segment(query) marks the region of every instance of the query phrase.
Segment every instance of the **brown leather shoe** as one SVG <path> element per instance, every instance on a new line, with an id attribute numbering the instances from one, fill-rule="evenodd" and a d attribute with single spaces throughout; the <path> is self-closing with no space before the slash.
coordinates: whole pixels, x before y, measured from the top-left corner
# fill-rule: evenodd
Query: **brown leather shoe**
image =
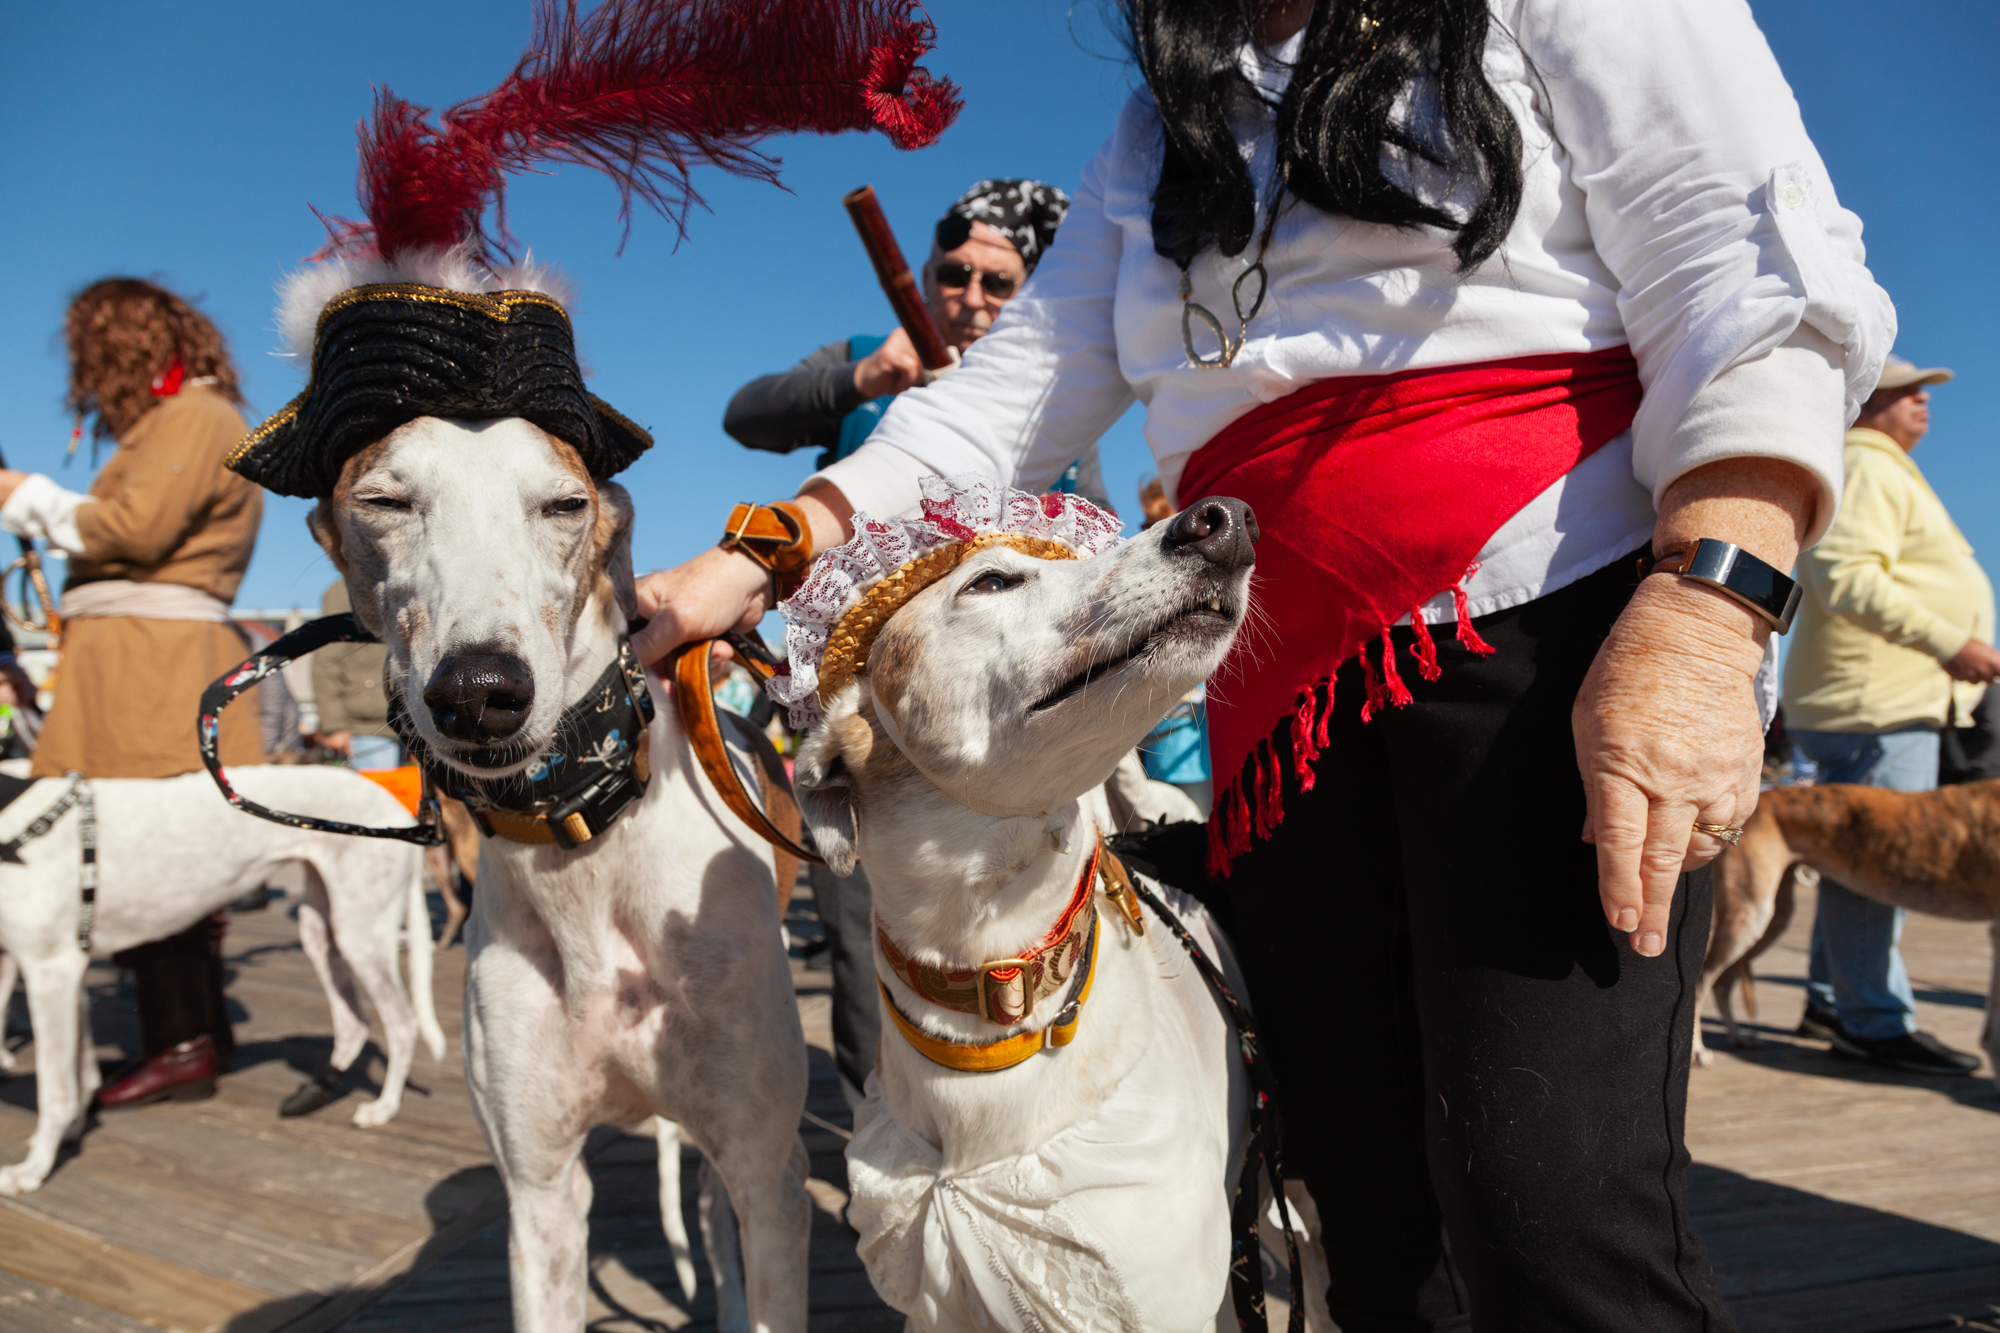
<path id="1" fill-rule="evenodd" d="M 218 1066 L 217 1052 L 211 1037 L 205 1034 L 174 1046 L 146 1060 L 99 1091 L 94 1104 L 101 1110 L 123 1110 L 163 1100 L 189 1101 L 202 1100 L 214 1095 Z"/>

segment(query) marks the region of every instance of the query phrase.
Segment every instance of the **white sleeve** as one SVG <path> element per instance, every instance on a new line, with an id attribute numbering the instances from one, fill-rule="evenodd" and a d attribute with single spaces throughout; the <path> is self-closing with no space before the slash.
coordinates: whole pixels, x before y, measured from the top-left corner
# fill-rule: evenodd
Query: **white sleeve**
<path id="1" fill-rule="evenodd" d="M 1135 396 L 1119 368 L 1113 312 L 1123 241 L 1122 229 L 1105 215 L 1103 184 L 1109 155 L 1128 150 L 1123 132 L 1114 133 L 1085 171 L 1063 225 L 1029 282 L 1002 310 L 991 330 L 971 347 L 959 368 L 932 384 L 899 394 L 869 440 L 889 444 L 941 475 L 979 474 L 1035 492 L 1044 490 L 1121 416 Z"/>
<path id="2" fill-rule="evenodd" d="M 1633 429 L 1635 475 L 1657 498 L 1681 474 L 1707 459 L 1679 424 L 1705 388 L 1728 368 L 1763 356 L 1808 325 L 1835 347 L 1845 386 L 1843 426 L 1874 388 L 1896 332 L 1893 305 L 1865 267 L 1860 220 L 1841 206 L 1778 65 L 1745 0 L 1504 0 L 1496 7 L 1529 58 L 1585 209 L 1594 245 L 1619 285 L 1619 307 L 1646 392 Z M 1844 470 L 1840 435 L 1791 431 L 1757 439 L 1741 436 L 1729 453 L 1783 457 L 1810 470 L 1823 485 L 1822 519 L 1831 514 Z"/>
<path id="3" fill-rule="evenodd" d="M 42 539 L 71 555 L 85 555 L 84 545 L 76 521 L 77 510 L 92 499 L 88 495 L 63 489 L 44 474 L 29 474 L 0 509 L 0 527 L 17 536 Z"/>
<path id="4" fill-rule="evenodd" d="M 1794 462 L 1820 455 L 1829 444 L 1841 450 L 1846 421 L 1842 406 L 1844 374 L 1839 347 L 1809 324 L 1802 324 L 1784 343 L 1770 351 L 1727 368 L 1696 395 L 1670 441 L 1669 450 L 1681 463 L 1681 473 L 1721 459 L 1749 456 L 1782 457 Z M 1815 544 L 1830 525 L 1838 508 L 1845 468 L 1834 476 L 1831 495 L 1822 495 L 1801 548 Z"/>
<path id="5" fill-rule="evenodd" d="M 932 468 L 904 451 L 871 435 L 855 452 L 826 466 L 805 480 L 799 488 L 800 495 L 819 482 L 832 484 L 856 511 L 877 518 L 918 516 L 921 499 L 921 478 L 935 474 Z"/>

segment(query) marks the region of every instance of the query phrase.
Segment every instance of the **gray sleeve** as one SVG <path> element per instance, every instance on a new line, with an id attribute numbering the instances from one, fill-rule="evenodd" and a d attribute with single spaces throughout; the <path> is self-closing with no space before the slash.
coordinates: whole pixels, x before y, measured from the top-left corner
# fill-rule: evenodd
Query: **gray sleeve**
<path id="1" fill-rule="evenodd" d="M 722 425 L 727 434 L 749 448 L 784 453 L 808 446 L 829 449 L 837 443 L 842 419 L 866 399 L 853 383 L 853 362 L 849 359 L 846 339 L 822 346 L 788 371 L 762 376 L 739 388 L 726 410 Z"/>

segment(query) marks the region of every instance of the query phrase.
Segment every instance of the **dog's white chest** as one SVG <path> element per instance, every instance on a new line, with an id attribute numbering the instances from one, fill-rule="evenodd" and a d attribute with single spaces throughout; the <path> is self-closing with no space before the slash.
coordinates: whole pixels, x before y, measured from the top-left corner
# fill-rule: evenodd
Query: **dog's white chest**
<path id="1" fill-rule="evenodd" d="M 923 1330 L 1192 1330 L 1209 1329 L 1225 1295 L 1230 1247 L 1227 1204 L 1241 1129 L 1242 1081 L 1224 1018 L 1175 941 L 1154 921 L 1147 940 L 1156 956 L 1150 995 L 1129 997 L 1154 1005 L 1153 1036 L 1144 1056 L 1107 1099 L 1032 1151 L 959 1172 L 945 1168 L 945 1154 L 896 1119 L 876 1090 L 859 1109 L 848 1161 L 853 1200 L 849 1218 L 861 1233 L 859 1251 L 879 1292 Z M 1084 1021 L 1116 1021 L 1112 1013 L 1098 1012 Z"/>

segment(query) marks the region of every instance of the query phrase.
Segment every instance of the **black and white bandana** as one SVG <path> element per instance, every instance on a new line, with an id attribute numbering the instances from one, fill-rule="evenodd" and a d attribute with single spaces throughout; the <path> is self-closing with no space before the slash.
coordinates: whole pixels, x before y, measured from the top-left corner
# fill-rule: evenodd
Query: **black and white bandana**
<path id="1" fill-rule="evenodd" d="M 937 225 L 934 238 L 939 251 L 950 251 L 966 243 L 975 220 L 996 228 L 1019 251 L 1030 274 L 1051 243 L 1070 206 L 1070 197 L 1058 187 L 1030 179 L 985 179 L 976 183 L 953 204 Z"/>

